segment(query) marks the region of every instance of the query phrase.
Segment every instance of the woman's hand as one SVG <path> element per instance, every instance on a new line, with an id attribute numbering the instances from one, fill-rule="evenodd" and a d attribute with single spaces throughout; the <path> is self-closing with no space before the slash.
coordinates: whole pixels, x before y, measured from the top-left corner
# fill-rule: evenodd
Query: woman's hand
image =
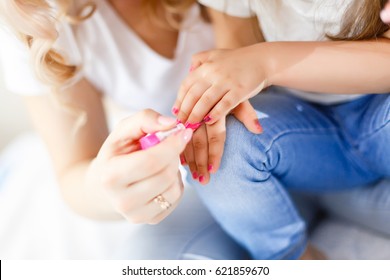
<path id="1" fill-rule="evenodd" d="M 218 50 L 200 53 L 194 56 L 192 65 L 194 69 L 182 83 L 178 96 L 172 111 L 177 113 L 178 119 L 185 122 L 196 123 L 201 121 L 207 119 L 207 124 L 212 124 L 223 118 L 232 110 L 240 104 L 259 93 L 266 85 L 266 80 L 267 74 L 262 64 L 261 58 L 263 55 L 258 53 L 253 46 L 233 50 Z"/>
<path id="2" fill-rule="evenodd" d="M 104 189 L 115 210 L 132 223 L 147 223 L 154 224 L 159 222 L 169 215 L 178 204 L 183 192 L 183 187 L 178 168 L 180 155 L 192 137 L 192 131 L 188 129 L 168 138 L 161 143 L 147 150 L 140 150 L 138 140 L 145 134 L 169 128 L 175 125 L 175 120 L 161 116 L 149 109 L 133 117 L 123 120 L 109 136 L 103 145 L 98 155 L 91 165 L 87 173 L 87 180 Z"/>

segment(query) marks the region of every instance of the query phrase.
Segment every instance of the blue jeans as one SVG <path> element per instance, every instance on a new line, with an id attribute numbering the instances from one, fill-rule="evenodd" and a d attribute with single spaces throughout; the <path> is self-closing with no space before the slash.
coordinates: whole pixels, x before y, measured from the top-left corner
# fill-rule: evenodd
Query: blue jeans
<path id="1" fill-rule="evenodd" d="M 365 96 L 353 101 L 341 104 L 325 106 L 310 103 L 285 93 L 281 88 L 270 88 L 268 92 L 260 94 L 251 101 L 258 112 L 265 114 L 267 118 L 260 120 L 265 132 L 260 135 L 251 134 L 235 117 L 227 117 L 227 140 L 220 170 L 212 177 L 209 186 L 196 188 L 202 199 L 216 219 L 229 234 L 251 253 L 254 259 L 295 259 L 300 257 L 306 246 L 306 224 L 296 209 L 288 192 L 298 192 L 327 197 L 322 202 L 332 208 L 329 196 L 338 194 L 334 192 L 351 191 L 366 194 L 372 190 L 360 186 L 372 184 L 390 176 L 390 96 L 386 94 Z M 375 198 L 382 197 L 385 207 L 386 215 L 382 215 L 388 225 L 390 221 L 390 184 L 380 188 L 370 202 L 374 203 Z M 381 225 L 374 225 L 381 229 Z M 341 204 L 340 211 L 344 210 Z"/>

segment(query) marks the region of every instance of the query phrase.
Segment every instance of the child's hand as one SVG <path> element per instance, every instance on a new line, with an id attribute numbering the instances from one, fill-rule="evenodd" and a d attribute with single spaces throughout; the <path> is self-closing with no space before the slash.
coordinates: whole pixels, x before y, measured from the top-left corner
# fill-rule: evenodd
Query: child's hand
<path id="1" fill-rule="evenodd" d="M 211 125 L 203 125 L 196 130 L 191 141 L 187 146 L 184 152 L 185 161 L 188 165 L 191 173 L 194 180 L 198 180 L 202 184 L 207 184 L 210 179 L 210 174 L 215 173 L 219 168 L 224 148 L 225 139 L 226 135 L 225 118 L 224 118 Z"/>
<path id="2" fill-rule="evenodd" d="M 381 15 L 380 15 L 383 22 L 388 23 L 390 23 L 390 0 L 385 6 L 381 13 Z"/>
<path id="3" fill-rule="evenodd" d="M 132 223 L 158 223 L 170 214 L 178 204 L 183 192 L 183 185 L 178 171 L 179 161 L 179 156 L 191 138 L 193 132 L 188 129 L 177 134 L 169 137 L 161 143 L 146 150 L 139 150 L 138 140 L 147 133 L 166 129 L 175 125 L 175 120 L 162 117 L 156 113 L 149 110 L 122 121 L 110 135 L 103 145 L 98 155 L 89 168 L 86 179 L 104 189 L 115 210 Z"/>
<path id="4" fill-rule="evenodd" d="M 183 82 L 172 112 L 177 112 L 178 119 L 185 122 L 196 123 L 206 118 L 210 120 L 206 124 L 212 124 L 226 116 L 227 114 L 241 103 L 258 94 L 266 85 L 266 74 L 260 59 L 261 54 L 257 53 L 255 48 L 249 47 L 233 50 L 220 50 L 205 52 L 198 54 L 193 57 L 193 70 Z"/>
<path id="5" fill-rule="evenodd" d="M 210 179 L 210 174 L 216 173 L 219 169 L 224 149 L 224 145 L 226 137 L 226 132 L 225 117 L 210 125 L 203 125 L 195 132 L 191 142 L 187 146 L 184 153 L 184 160 L 182 157 L 182 163 L 188 164 L 191 173 L 194 180 L 198 180 L 201 184 L 206 185 Z M 231 113 L 240 121 L 252 132 L 257 134 L 262 132 L 262 128 L 257 118 L 256 113 L 250 103 L 246 101 L 237 106 Z"/>

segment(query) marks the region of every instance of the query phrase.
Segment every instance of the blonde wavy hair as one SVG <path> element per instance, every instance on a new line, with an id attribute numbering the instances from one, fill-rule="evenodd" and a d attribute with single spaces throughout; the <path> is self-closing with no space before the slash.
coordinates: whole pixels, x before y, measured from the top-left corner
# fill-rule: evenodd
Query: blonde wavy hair
<path id="1" fill-rule="evenodd" d="M 77 73 L 79 66 L 68 64 L 63 57 L 53 47 L 58 37 L 58 23 L 65 20 L 71 24 L 77 24 L 89 18 L 94 12 L 97 6 L 92 1 L 85 4 L 75 11 L 76 0 L 0 0 L 0 15 L 19 37 L 29 47 L 34 69 L 37 76 L 42 82 L 55 88 L 61 87 L 67 84 Z M 143 0 L 143 6 L 150 19 L 169 28 L 179 28 L 182 17 L 185 12 L 197 0 Z M 157 17 L 158 8 L 161 3 L 165 10 L 166 20 L 162 20 Z"/>

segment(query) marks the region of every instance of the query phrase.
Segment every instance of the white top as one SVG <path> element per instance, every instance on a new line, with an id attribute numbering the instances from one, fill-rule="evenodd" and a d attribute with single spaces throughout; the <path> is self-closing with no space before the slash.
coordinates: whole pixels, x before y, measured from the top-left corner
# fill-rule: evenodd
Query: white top
<path id="1" fill-rule="evenodd" d="M 190 67 L 192 55 L 201 51 L 213 48 L 214 42 L 212 28 L 201 19 L 197 4 L 189 11 L 178 39 L 177 47 L 174 59 L 168 59 L 160 55 L 153 50 L 126 25 L 111 6 L 104 0 L 96 0 L 98 8 L 92 17 L 78 25 L 72 27 L 64 22 L 60 32 L 60 37 L 55 46 L 69 61 L 82 65 L 82 72 L 79 79 L 83 76 L 104 94 L 112 98 L 116 103 L 129 112 L 135 112 L 147 108 L 151 108 L 163 114 L 170 114 L 170 109 L 174 102 L 180 83 L 186 76 Z M 24 95 L 36 95 L 48 92 L 48 88 L 42 85 L 36 78 L 30 66 L 28 50 L 15 36 L 6 30 L 0 30 L 0 60 L 4 75 L 4 82 L 10 91 Z"/>
<path id="2" fill-rule="evenodd" d="M 273 41 L 320 41 L 327 40 L 326 34 L 337 34 L 340 29 L 340 24 L 342 21 L 342 17 L 353 0 L 198 0 L 203 4 L 219 11 L 224 12 L 232 16 L 248 18 L 247 17 L 257 16 L 265 39 L 270 42 Z M 311 93 L 290 89 L 291 93 L 308 100 L 325 104 L 329 104 L 342 102 L 354 99 L 362 95 L 350 95 Z"/>

